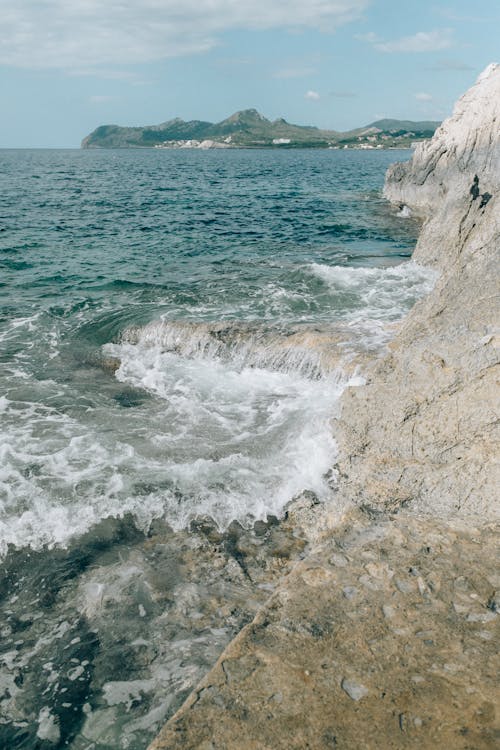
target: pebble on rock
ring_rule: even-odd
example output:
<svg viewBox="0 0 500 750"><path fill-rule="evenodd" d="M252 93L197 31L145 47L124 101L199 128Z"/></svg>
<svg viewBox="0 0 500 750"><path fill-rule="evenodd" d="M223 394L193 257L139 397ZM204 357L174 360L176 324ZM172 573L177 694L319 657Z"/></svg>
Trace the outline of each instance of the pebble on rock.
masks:
<svg viewBox="0 0 500 750"><path fill-rule="evenodd" d="M358 701L365 697L369 694L369 690L363 685L352 680L344 678L341 683L341 687L352 700Z"/></svg>

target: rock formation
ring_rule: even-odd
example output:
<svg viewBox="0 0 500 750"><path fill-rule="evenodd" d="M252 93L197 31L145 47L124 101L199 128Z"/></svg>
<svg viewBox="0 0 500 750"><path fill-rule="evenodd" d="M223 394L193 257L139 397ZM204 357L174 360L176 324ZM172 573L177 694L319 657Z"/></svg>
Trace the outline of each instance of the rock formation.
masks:
<svg viewBox="0 0 500 750"><path fill-rule="evenodd" d="M492 588L490 563L495 555L495 535L491 529L450 530L447 526L402 515L373 521L352 517L313 554L300 562L254 619L225 650L216 664L162 731L149 750L406 750L436 750L448 747L457 750L492 750L497 747L495 736L496 675L499 667L493 640L498 597Z"/></svg>
<svg viewBox="0 0 500 750"><path fill-rule="evenodd" d="M498 470L498 417L495 412L499 337L495 327L495 302L498 298L498 267L500 238L500 65L491 65L457 104L452 117L444 122L431 141L418 146L410 163L394 165L387 174L385 193L390 200L402 202L422 213L425 219L413 259L436 267L441 273L434 291L411 311L391 347L391 353L373 370L366 388L346 392L339 429L341 453L342 492L358 503L387 509L405 503L434 515L477 515L482 518L498 518L499 507L495 490L500 484Z"/></svg>
<svg viewBox="0 0 500 750"><path fill-rule="evenodd" d="M500 237L500 66L490 66L458 103L452 117L439 128L431 142L418 147L411 162L390 168L385 189L387 197L420 212L425 220L413 259L434 266L441 274L431 295L417 304L403 324L386 357L372 365L366 387L351 388L344 395L341 418L333 425L339 441L339 482L334 504L345 508L344 523L325 533L328 509L318 518L316 543L309 555L297 564L250 625L243 629L152 745L150 750L302 750L404 748L431 750L441 747L476 750L498 747L498 724L495 719L497 656L493 638L500 605L500 579L492 563L498 556L494 523L498 518L498 422L495 410L498 335L494 331Z"/></svg>

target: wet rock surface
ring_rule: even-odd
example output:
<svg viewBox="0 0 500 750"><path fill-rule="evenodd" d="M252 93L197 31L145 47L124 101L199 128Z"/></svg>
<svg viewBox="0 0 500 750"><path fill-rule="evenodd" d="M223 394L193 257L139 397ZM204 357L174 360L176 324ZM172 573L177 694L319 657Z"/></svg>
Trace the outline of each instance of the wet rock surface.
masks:
<svg viewBox="0 0 500 750"><path fill-rule="evenodd" d="M78 750L106 750L146 746L161 725L179 706L235 634L250 621L269 596L279 578L305 553L306 541L300 532L291 533L291 525L273 518L247 529L235 523L225 532L220 532L210 519L199 519L189 531L177 532L158 522L145 538L130 519L105 521L67 550L13 551L4 562L0 585L0 748L29 750L68 747ZM30 574L36 561L39 575Z"/></svg>
<svg viewBox="0 0 500 750"><path fill-rule="evenodd" d="M496 682L500 661L491 646L498 631L498 617L488 605L499 582L489 563L498 556L497 540L493 528L454 528L406 515L385 517L376 522L357 514L295 568L256 616L223 653L219 661L152 745L151 750L204 748L274 750L344 748L492 748L497 746L494 715L499 696Z"/></svg>

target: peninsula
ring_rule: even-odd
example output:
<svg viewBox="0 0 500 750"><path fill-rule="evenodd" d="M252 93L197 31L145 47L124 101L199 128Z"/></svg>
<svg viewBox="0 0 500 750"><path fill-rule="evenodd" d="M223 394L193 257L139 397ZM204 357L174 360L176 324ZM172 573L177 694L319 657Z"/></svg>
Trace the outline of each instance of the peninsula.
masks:
<svg viewBox="0 0 500 750"><path fill-rule="evenodd" d="M376 121L364 127L345 132L322 130L315 127L294 125L281 118L271 122L253 108L235 113L217 124L196 120L187 122L177 118L155 126L133 127L123 127L116 125L102 125L82 140L81 148L111 148L115 149L132 148L350 148L406 148L419 141L430 138L440 123L433 121L416 122L386 119Z"/></svg>

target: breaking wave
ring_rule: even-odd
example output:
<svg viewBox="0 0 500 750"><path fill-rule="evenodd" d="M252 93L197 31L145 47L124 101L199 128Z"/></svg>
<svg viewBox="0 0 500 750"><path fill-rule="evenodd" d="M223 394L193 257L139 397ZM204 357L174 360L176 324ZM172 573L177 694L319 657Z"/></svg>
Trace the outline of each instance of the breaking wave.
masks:
<svg viewBox="0 0 500 750"><path fill-rule="evenodd" d="M235 369L241 370L247 367L258 368L287 373L298 373L305 377L315 379L324 377L338 366L343 353L339 346L342 340L342 332L325 326L314 329L299 327L287 331L250 323L234 322L215 323L161 320L152 322L144 326L133 326L126 329L121 337L121 343L147 348L157 348L162 351L174 353L184 358L210 360L228 363ZM106 351L120 352L115 348L107 347Z"/></svg>

